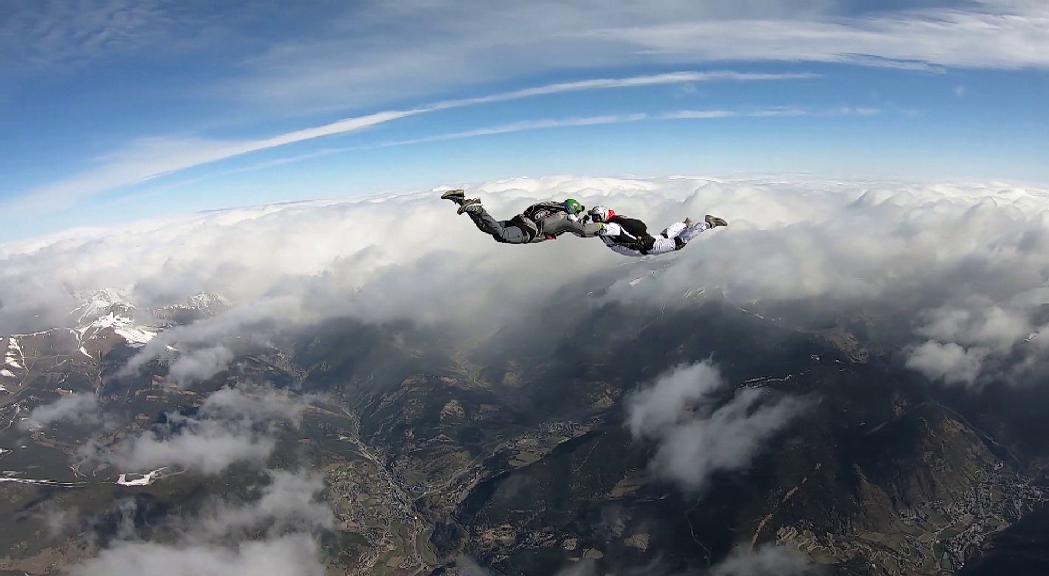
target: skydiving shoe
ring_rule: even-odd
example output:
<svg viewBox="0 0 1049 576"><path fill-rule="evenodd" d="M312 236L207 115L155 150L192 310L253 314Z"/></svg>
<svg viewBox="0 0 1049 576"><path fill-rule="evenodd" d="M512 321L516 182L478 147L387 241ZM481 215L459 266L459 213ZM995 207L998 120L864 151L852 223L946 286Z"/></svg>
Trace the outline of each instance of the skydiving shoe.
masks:
<svg viewBox="0 0 1049 576"><path fill-rule="evenodd" d="M453 190L449 190L445 192L441 195L441 199L449 200L461 205L465 198L464 190L460 189Z"/></svg>
<svg viewBox="0 0 1049 576"><path fill-rule="evenodd" d="M464 199L459 202L460 205L457 211L457 214L463 214L464 212L473 211L481 208L481 200L474 198L469 199Z"/></svg>
<svg viewBox="0 0 1049 576"><path fill-rule="evenodd" d="M707 214L704 219L709 228L713 228L723 226L727 226L728 222L721 218Z"/></svg>

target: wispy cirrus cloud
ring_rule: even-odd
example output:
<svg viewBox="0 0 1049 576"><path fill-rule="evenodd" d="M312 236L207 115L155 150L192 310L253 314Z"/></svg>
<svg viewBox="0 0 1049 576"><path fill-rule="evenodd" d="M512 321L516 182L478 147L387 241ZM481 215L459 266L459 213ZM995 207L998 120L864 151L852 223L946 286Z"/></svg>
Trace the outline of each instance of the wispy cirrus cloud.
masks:
<svg viewBox="0 0 1049 576"><path fill-rule="evenodd" d="M389 110L347 118L321 125L287 132L270 137L247 140L223 140L173 137L141 139L130 144L127 148L99 158L97 167L64 180L31 190L1 206L13 211L37 214L64 209L86 198L181 171L235 157L326 137L357 132L409 117L446 110L566 93L716 81L778 81L808 79L819 77L810 73L749 73L729 71L696 72L685 71L672 73L554 83L517 90L467 98L446 100L404 110ZM479 130L476 135L542 128L543 122L552 127L556 124L570 125L565 121L540 121L518 123L516 127ZM577 124L611 123L612 119L592 120L576 120Z"/></svg>
<svg viewBox="0 0 1049 576"><path fill-rule="evenodd" d="M660 85L683 84L716 81L774 81L811 79L820 78L819 74L806 72L798 73L750 73L731 71L683 71L677 72L617 78L604 78L556 83L497 94L479 97L448 100L432 105L431 109L444 109L521 99L532 97L583 91L656 86Z"/></svg>
<svg viewBox="0 0 1049 576"><path fill-rule="evenodd" d="M1049 10L1044 3L1022 0L924 1L909 9L857 10L857 3L840 0L759 0L747 2L718 1L695 3L658 0L641 5L612 0L571 3L458 2L426 0L323 7L276 7L261 4L235 9L163 1L85 0L75 3L44 0L40 2L15 1L0 17L0 62L69 63L142 50L160 56L188 50L207 50L211 61L230 67L213 83L194 85L192 91L240 101L295 109L342 108L452 93L467 87L538 76L553 71L653 65L682 66L732 61L781 62L830 62L930 70L943 67L1016 69L1049 67ZM278 14L289 24L277 30L262 25ZM306 30L293 24L301 19L313 22Z"/></svg>
<svg viewBox="0 0 1049 576"><path fill-rule="evenodd" d="M389 111L348 118L320 126L288 132L271 137L252 140L218 140L199 138L162 137L141 139L133 142L124 149L98 158L98 167L57 182L31 190L0 206L14 211L38 214L65 209L82 200L109 191L143 182L188 169L251 153L329 136L354 132L432 110L424 109Z"/></svg>
<svg viewBox="0 0 1049 576"><path fill-rule="evenodd" d="M940 67L1017 69L1049 67L1049 6L1028 2L988 0L970 6L891 11L851 17L703 20L666 22L645 26L609 27L590 31L586 34L622 41L656 60L701 62L726 60L842 63L917 69Z"/></svg>
<svg viewBox="0 0 1049 576"><path fill-rule="evenodd" d="M146 41L162 31L165 19L170 16L162 4L154 0L137 1L127 0L103 0L79 2L66 2L50 0L32 1L14 1L5 4L4 15L0 15L0 62L19 60L35 64L69 63L82 61L100 53L119 51Z"/></svg>
<svg viewBox="0 0 1049 576"><path fill-rule="evenodd" d="M401 140L383 142L375 145L329 149L319 154L325 154L453 140L537 130L632 123L650 120L710 120L736 118L762 118L820 116L871 116L880 114L880 110L872 107L844 107L816 110L790 106L742 110L708 109L679 110L656 113L637 113L523 121L469 130Z"/></svg>
<svg viewBox="0 0 1049 576"><path fill-rule="evenodd" d="M548 2L457 2L432 0L370 6L333 19L329 35L278 43L246 64L244 74L228 80L218 92L242 102L276 106L337 107L400 98L446 93L467 87L564 70L592 69L628 66L689 66L723 62L819 62L935 71L951 67L987 69L1049 68L1049 10L1044 3L1009 0L920 2L921 9L857 10L857 3L842 0L721 2L684 3L671 0L635 4L606 0L578 3Z"/></svg>
<svg viewBox="0 0 1049 576"><path fill-rule="evenodd" d="M739 118L791 118L811 116L825 117L842 116L875 116L881 114L882 110L872 107L855 107L847 106L815 110L794 106L775 107L743 110L710 109L706 110L680 110L658 113L639 112L635 113L520 121L468 130L444 133L407 139L385 141L374 144L325 148L317 151L274 159L197 178L175 184L175 188L197 183L216 176L221 177L267 169L322 157L352 152L458 140L523 132L592 126L627 124L647 121L708 120Z"/></svg>

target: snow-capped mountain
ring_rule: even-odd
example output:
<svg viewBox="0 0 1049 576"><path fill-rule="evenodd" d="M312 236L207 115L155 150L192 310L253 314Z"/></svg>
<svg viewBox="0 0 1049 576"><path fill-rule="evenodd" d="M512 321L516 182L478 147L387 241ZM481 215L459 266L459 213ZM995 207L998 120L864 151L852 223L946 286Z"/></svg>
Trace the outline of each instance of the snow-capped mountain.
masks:
<svg viewBox="0 0 1049 576"><path fill-rule="evenodd" d="M191 307L200 310L215 310L224 309L229 307L229 302L221 296L216 294L205 292L201 292L188 298L185 306Z"/></svg>
<svg viewBox="0 0 1049 576"><path fill-rule="evenodd" d="M226 299L219 295L207 292L201 292L187 298L185 302L152 309L152 316L161 323L185 324L204 318L218 315L230 308L230 304Z"/></svg>
<svg viewBox="0 0 1049 576"><path fill-rule="evenodd" d="M0 402L5 395L19 395L23 389L34 385L38 378L44 378L56 364L69 363L80 366L76 371L88 374L96 373L99 360L117 347L137 348L143 346L164 330L174 325L189 323L220 314L231 306L226 299L219 295L203 292L191 296L182 303L145 310L140 310L122 290L105 288L78 295L80 304L70 311L66 325L32 333L0 336Z"/></svg>
<svg viewBox="0 0 1049 576"><path fill-rule="evenodd" d="M73 331L77 334L82 350L85 342L101 338L108 338L114 335L122 339L129 345L135 347L143 345L150 340L159 332L160 328L136 323L136 308L126 296L117 290L109 289L100 289L87 296L81 305L71 311L70 316L74 320Z"/></svg>
<svg viewBox="0 0 1049 576"><path fill-rule="evenodd" d="M107 314L115 307L121 308L134 309L130 299L123 292L109 288L102 288L92 292L77 295L81 303L69 313L74 325L82 325Z"/></svg>

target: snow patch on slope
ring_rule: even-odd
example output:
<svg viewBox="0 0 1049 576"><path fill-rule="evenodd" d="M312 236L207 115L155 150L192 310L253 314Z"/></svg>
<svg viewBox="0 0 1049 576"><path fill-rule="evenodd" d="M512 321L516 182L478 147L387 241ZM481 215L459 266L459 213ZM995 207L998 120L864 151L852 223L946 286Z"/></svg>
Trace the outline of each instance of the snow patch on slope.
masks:
<svg viewBox="0 0 1049 576"><path fill-rule="evenodd" d="M8 340L8 345L4 357L4 367L9 369L11 368L20 370L24 370L24 357L20 346L14 337L10 337Z"/></svg>
<svg viewBox="0 0 1049 576"><path fill-rule="evenodd" d="M89 339L108 328L112 328L114 333L124 338L131 345L141 345L150 341L158 333L153 329L138 325L128 316L113 312L100 317L89 324L77 328L76 332L84 339Z"/></svg>
<svg viewBox="0 0 1049 576"><path fill-rule="evenodd" d="M135 473L121 473L115 483L125 486L148 486L152 484L161 477L161 473L167 468L163 467L152 471L144 475Z"/></svg>
<svg viewBox="0 0 1049 576"><path fill-rule="evenodd" d="M5 476L0 476L0 483L10 483L33 484L53 486L69 488L73 488L85 486L86 482L69 482L57 481L46 479L38 479L24 478Z"/></svg>

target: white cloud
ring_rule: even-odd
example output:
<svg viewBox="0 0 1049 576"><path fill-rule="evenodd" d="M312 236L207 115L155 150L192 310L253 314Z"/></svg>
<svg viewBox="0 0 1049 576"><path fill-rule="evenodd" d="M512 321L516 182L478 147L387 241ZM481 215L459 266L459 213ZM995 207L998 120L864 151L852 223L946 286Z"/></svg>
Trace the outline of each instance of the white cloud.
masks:
<svg viewBox="0 0 1049 576"><path fill-rule="evenodd" d="M726 403L720 405L711 393L723 391L725 383L716 367L707 361L696 365L676 368L656 378L656 382L627 398L628 423L635 438L650 438L659 445L651 467L656 474L674 481L691 491L702 491L716 472L744 469L771 437L805 409L806 403L794 398L771 398L760 389L741 389Z"/></svg>
<svg viewBox="0 0 1049 576"><path fill-rule="evenodd" d="M949 384L971 384L975 383L980 374L984 360L988 353L987 349L976 347L966 348L954 342L943 343L929 340L914 348L910 353L906 361L908 367L920 372L927 377L934 380L942 380Z"/></svg>
<svg viewBox="0 0 1049 576"><path fill-rule="evenodd" d="M168 545L154 542L124 541L104 550L97 556L73 568L72 573L77 576L139 576L146 574L157 576L198 576L204 574L251 574L261 576L324 576L324 567L319 559L319 546L315 539L303 534L294 534L267 540L246 542L234 547L200 544L186 546Z"/></svg>
<svg viewBox="0 0 1049 576"><path fill-rule="evenodd" d="M252 386L242 385L235 388L231 387L222 388L209 395L201 407L201 413L209 418L232 420L245 420L251 422L266 422L276 420L282 420L290 422L297 426L301 423L302 414L305 408L304 399L284 391L262 386Z"/></svg>
<svg viewBox="0 0 1049 576"><path fill-rule="evenodd" d="M333 528L334 516L329 506L317 498L324 488L323 477L314 474L279 471L269 471L270 483L263 488L258 499L249 505L234 505L224 502L214 505L193 521L186 537L203 542L230 536L242 536L262 531L272 536L291 531L307 531Z"/></svg>
<svg viewBox="0 0 1049 576"><path fill-rule="evenodd" d="M940 380L948 384L974 385L979 383L986 370L985 361L995 356L1004 357L1019 343L1025 340L1034 330L1030 317L1036 308L1029 305L1018 305L1014 302L995 304L983 297L967 297L961 301L928 310L922 314L923 322L914 331L928 340L910 349L907 356L906 365L933 380ZM1032 366L1036 359L1029 355L1026 361L1021 361L1013 368L995 366L990 378L1013 379Z"/></svg>
<svg viewBox="0 0 1049 576"><path fill-rule="evenodd" d="M226 369L235 356L234 351L221 342L236 338L242 346L259 343L255 329L263 328L275 318L285 315L291 317L284 327L292 328L297 312L298 302L284 298L258 300L232 310L217 317L205 319L188 326L178 326L164 332L154 338L119 371L120 375L131 375L153 360L160 359L168 360L168 378L176 385L185 386L208 379Z"/></svg>
<svg viewBox="0 0 1049 576"><path fill-rule="evenodd" d="M28 418L19 423L19 428L26 430L35 430L47 427L53 423L63 421L73 423L97 423L100 419L96 397L91 394L71 394L60 398L52 403L38 406L31 411Z"/></svg>
<svg viewBox="0 0 1049 576"><path fill-rule="evenodd" d="M132 525L123 529L118 540L94 557L80 563L70 571L76 576L139 576L146 574L165 576L197 576L203 574L251 574L281 576L320 576L325 573L318 541L318 534L333 528L334 517L328 504L319 498L325 485L319 476L303 472L269 471L270 482L261 488L257 498L244 503L235 504L225 501L215 501L198 515L165 519L173 539L165 542L139 540Z"/></svg>
<svg viewBox="0 0 1049 576"><path fill-rule="evenodd" d="M263 463L273 450L275 443L271 438L254 434L237 428L231 428L219 422L208 420L199 421L174 419L174 423L185 424L186 429L169 437L150 431L101 453L100 458L124 470L138 471L173 465L207 474L219 474L234 464L244 462Z"/></svg>
<svg viewBox="0 0 1049 576"><path fill-rule="evenodd" d="M107 447L90 444L81 451L86 460L105 462L126 471L137 471L173 466L206 474L219 474L236 463L262 465L276 448L272 432L277 425L287 422L295 426L299 424L304 404L288 394L265 387L242 387L219 390L207 398L196 416L188 417L173 413L167 414L167 423Z"/></svg>
<svg viewBox="0 0 1049 576"><path fill-rule="evenodd" d="M978 299L968 303L941 307L926 312L927 323L917 329L918 334L943 341L950 341L970 345L980 345L994 347L1004 351L1031 332L1032 328L1029 320L1020 309L1008 309L982 299Z"/></svg>
<svg viewBox="0 0 1049 576"><path fill-rule="evenodd" d="M709 362L678 367L659 377L656 385L641 390L631 398L628 416L628 423L632 433L636 437L657 435L666 429L677 425L687 414L683 409L701 400L711 393L719 389L723 384L719 370Z"/></svg>
<svg viewBox="0 0 1049 576"><path fill-rule="evenodd" d="M222 345L215 345L196 350L190 353L178 355L169 365L168 375L174 382L184 385L208 379L225 369L234 357L234 353Z"/></svg>
<svg viewBox="0 0 1049 576"><path fill-rule="evenodd" d="M818 573L818 567L812 564L806 556L796 550L776 545L762 545L753 549L741 546L736 548L720 563L712 569L711 576L793 576L812 575Z"/></svg>

